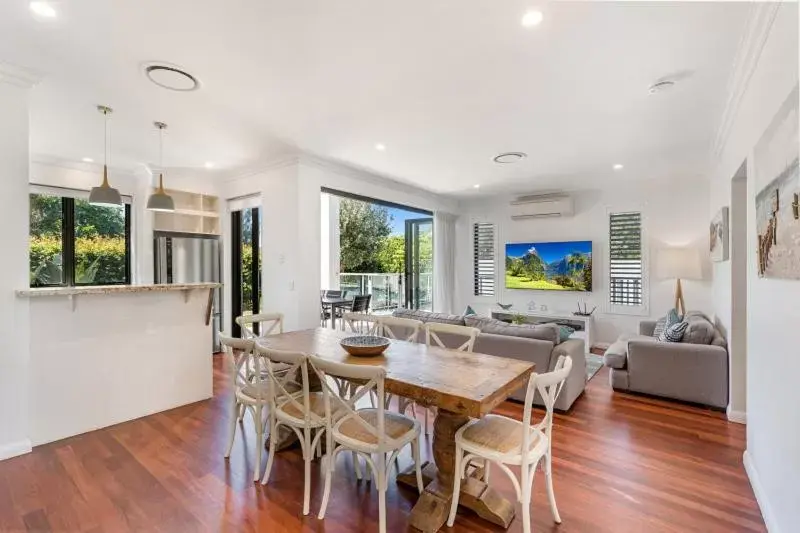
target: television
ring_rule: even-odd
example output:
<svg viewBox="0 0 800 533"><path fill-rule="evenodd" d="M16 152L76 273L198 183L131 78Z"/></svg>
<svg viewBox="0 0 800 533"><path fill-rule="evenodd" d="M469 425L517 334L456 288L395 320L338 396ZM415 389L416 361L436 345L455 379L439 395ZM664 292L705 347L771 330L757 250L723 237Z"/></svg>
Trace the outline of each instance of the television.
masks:
<svg viewBox="0 0 800 533"><path fill-rule="evenodd" d="M590 292L592 288L592 241L570 241L569 242L519 243L507 243L505 253L505 285L507 289L552 290Z"/></svg>

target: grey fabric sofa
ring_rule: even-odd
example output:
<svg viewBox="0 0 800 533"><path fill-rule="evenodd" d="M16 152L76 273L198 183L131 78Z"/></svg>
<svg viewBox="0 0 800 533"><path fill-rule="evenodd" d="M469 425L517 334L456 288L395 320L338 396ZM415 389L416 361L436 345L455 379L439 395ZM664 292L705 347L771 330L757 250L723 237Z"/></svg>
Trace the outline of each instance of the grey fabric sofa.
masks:
<svg viewBox="0 0 800 533"><path fill-rule="evenodd" d="M610 384L615 390L630 391L711 406L717 408L726 408L728 401L728 356L725 338L706 316L698 312L688 312L684 318L689 323L682 342L674 343L658 341L653 335L657 321L640 321L639 335L623 336L608 348L604 356L604 365L610 368Z"/></svg>
<svg viewBox="0 0 800 533"><path fill-rule="evenodd" d="M573 361L572 371L568 377L556 402L555 408L561 411L567 411L584 390L586 385L586 362L583 339L571 339L559 344L557 330L553 325L532 326L518 326L502 323L496 320L482 317L467 317L460 315L447 315L422 311L399 309L394 312L394 316L419 320L423 322L439 322L476 327L482 331L477 337L474 347L474 352L533 362L536 366L535 371L541 373L552 371L560 355L570 355ZM449 347L457 347L464 341L441 333L441 340ZM520 388L511 395L511 399L524 402L526 389ZM543 403L537 392L533 402L541 406ZM425 342L424 333L421 331L417 342Z"/></svg>

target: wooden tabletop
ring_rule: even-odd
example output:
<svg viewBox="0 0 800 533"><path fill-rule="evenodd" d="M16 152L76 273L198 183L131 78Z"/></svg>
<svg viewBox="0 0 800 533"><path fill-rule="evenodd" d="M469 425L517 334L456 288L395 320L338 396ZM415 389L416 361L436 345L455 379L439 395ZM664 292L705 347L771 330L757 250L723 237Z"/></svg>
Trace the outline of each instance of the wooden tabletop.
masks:
<svg viewBox="0 0 800 533"><path fill-rule="evenodd" d="M352 304L353 300L352 298L332 297L321 297L321 301L323 305L337 305L335 306L341 305Z"/></svg>
<svg viewBox="0 0 800 533"><path fill-rule="evenodd" d="M427 346L423 344L394 340L381 357L351 357L339 344L339 340L354 334L323 328L281 334L258 339L260 344L276 349L302 352L334 361L354 364L377 365L387 369L385 385L387 391L413 400L424 405L434 406L453 413L479 418L487 414L507 398L513 391L526 384L534 368L534 363L485 354L460 352Z"/></svg>

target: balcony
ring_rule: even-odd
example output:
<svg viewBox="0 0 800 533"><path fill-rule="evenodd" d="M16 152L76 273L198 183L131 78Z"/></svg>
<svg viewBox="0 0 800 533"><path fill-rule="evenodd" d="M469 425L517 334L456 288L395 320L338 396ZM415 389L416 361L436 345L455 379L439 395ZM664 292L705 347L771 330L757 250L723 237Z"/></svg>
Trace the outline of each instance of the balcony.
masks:
<svg viewBox="0 0 800 533"><path fill-rule="evenodd" d="M339 288L347 292L348 296L372 294L371 311L380 314L389 314L395 309L406 307L405 302L405 274L395 273L339 273ZM432 273L420 273L419 278L419 285L418 292L414 295L415 305L408 306L431 311L433 294Z"/></svg>

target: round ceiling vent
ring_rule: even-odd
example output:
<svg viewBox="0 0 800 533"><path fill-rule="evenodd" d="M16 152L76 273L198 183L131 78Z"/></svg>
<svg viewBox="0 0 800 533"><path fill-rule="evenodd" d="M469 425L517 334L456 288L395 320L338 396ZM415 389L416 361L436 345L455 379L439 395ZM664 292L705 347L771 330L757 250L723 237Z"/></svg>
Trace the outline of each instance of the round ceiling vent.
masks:
<svg viewBox="0 0 800 533"><path fill-rule="evenodd" d="M527 157L527 154L520 152L508 152L497 155L493 158L494 162L500 164L510 164L518 162L523 159Z"/></svg>
<svg viewBox="0 0 800 533"><path fill-rule="evenodd" d="M144 72L148 79L157 85L163 88L175 91L186 92L197 90L200 86L199 80L192 75L178 67L173 65L151 63L144 66Z"/></svg>

